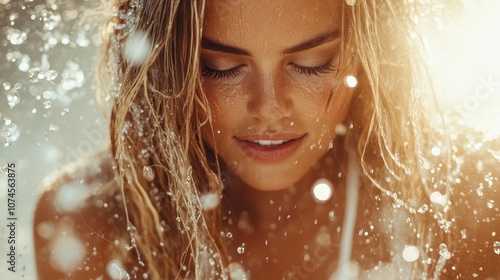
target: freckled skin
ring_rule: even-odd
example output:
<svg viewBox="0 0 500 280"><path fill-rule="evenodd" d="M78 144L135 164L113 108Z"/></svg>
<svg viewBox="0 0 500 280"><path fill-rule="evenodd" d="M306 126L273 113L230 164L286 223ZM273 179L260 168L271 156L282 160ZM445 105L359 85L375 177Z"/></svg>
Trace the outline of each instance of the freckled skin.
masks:
<svg viewBox="0 0 500 280"><path fill-rule="evenodd" d="M282 50L295 46L320 34L341 28L341 1L239 1L235 8L236 1L208 1L202 37L246 50L252 55L244 56L203 49L201 53L202 62L212 69L220 71L242 66L236 76L222 79L204 77L203 87L213 110L215 140L211 137L212 131L205 127L204 139L231 169L233 176L229 178L229 187L224 190L228 203L223 205L224 211L234 223L226 225L226 230L234 234L227 247L234 261L242 264L251 274L252 279L282 279L283 275L301 275L321 279L335 266L338 250L339 234L332 233L332 246L327 248L317 247L316 237L321 227L329 227L328 212L334 208L338 216L333 222L336 226L341 225L343 217L343 179L337 179L341 155L335 154L343 149L335 132L335 127L344 121L353 94L343 83L335 70L317 75L307 75L294 70L293 64L308 67L320 66L331 60L336 61L340 55L340 38L301 52L283 55ZM238 146L234 136L262 133L269 130L280 133L308 134L296 154L279 162L263 163L248 157ZM340 187L333 192L339 198L318 206L310 194L311 185L320 177L329 178ZM310 262L303 263L304 255L307 251L313 255L312 259L324 266L309 268ZM244 254L238 254L237 249L242 243L246 244ZM338 145L337 150L327 150L332 140ZM248 225L242 226L242 217L247 217ZM332 97L329 108L327 104L331 93ZM325 164L327 158L333 163ZM323 248L327 253L321 255Z"/></svg>
<svg viewBox="0 0 500 280"><path fill-rule="evenodd" d="M240 1L236 8L233 1L209 1L206 8L203 36L222 43L248 50L253 56L243 56L206 50L202 50L202 62L217 70L225 70L244 65L237 77L220 79L204 78L203 88L212 106L215 121L214 125L215 139L210 138L211 132L206 129L203 137L219 154L226 163L238 166L237 174L244 183L254 188L262 190L275 190L284 189L296 184L310 172L310 167L320 159L327 151L328 143L336 137L334 127L344 120L352 94L342 83L338 83L337 71L315 75L305 75L294 70L292 64L310 67L320 66L331 59L339 59L340 39L308 50L282 56L281 51L320 34L340 28L341 9L339 4L330 1ZM251 159L243 153L233 137L268 131L308 135L297 153L281 162L273 163L264 163ZM331 106L326 107L327 101L333 91Z"/></svg>

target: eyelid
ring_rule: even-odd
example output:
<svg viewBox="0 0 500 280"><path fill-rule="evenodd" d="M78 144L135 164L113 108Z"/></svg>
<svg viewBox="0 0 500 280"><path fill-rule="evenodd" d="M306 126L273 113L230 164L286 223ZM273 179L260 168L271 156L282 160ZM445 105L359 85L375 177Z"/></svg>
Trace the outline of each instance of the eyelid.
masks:
<svg viewBox="0 0 500 280"><path fill-rule="evenodd" d="M242 67L244 67L244 65L242 65L228 69L224 70L216 70L209 67L204 63L202 63L201 66L201 76L208 79L215 79L215 80L227 78L233 78L239 75Z"/></svg>
<svg viewBox="0 0 500 280"><path fill-rule="evenodd" d="M335 62L335 58L332 58L322 65L317 66L313 67L307 67L298 65L294 63L291 63L291 65L295 71L301 74L308 76L314 75L318 76L321 74L328 73L334 71L338 69L336 64Z"/></svg>

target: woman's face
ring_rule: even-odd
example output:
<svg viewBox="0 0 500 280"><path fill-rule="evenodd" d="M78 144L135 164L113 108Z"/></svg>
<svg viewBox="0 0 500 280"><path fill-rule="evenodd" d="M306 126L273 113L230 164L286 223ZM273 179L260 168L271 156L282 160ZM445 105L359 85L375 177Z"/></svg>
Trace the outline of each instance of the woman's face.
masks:
<svg viewBox="0 0 500 280"><path fill-rule="evenodd" d="M343 84L343 77L338 77L337 68L340 53L341 1L313 0L240 0L211 0L207 4L203 32L203 44L201 54L201 62L204 90L210 103L214 120L214 140L209 127L204 130L204 139L247 185L260 190L277 190L292 186L305 176L311 168L328 150L336 136L335 127L345 119L352 92ZM332 99L327 107L330 95Z"/></svg>

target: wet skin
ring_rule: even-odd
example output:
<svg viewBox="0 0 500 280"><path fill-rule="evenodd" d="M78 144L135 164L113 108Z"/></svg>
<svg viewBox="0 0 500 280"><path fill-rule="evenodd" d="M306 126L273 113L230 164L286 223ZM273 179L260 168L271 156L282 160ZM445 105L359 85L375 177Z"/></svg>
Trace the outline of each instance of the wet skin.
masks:
<svg viewBox="0 0 500 280"><path fill-rule="evenodd" d="M226 164L231 175L225 193L226 198L224 206L228 219L227 230L235 236L229 246L234 261L241 261L255 279L276 279L300 266L304 257L304 248L309 248L311 255L317 246L315 239L319 229L323 226L330 223L327 218L333 204L317 206L310 193L310 188L319 177L326 177L340 184L337 178L340 167L336 161L338 149L330 150L336 138L335 127L344 121L353 91L341 82L337 65L340 55L341 31L341 1L321 1L299 0L295 1L209 1L206 8L201 56L203 88L210 102L214 120L213 129L205 128L204 139ZM263 149L266 156L266 149L247 142L252 140L289 140L298 142L292 151L283 156L259 157ZM330 248L322 260L332 262L337 254L337 248ZM236 254L237 250L245 242L245 254ZM245 148L250 144L255 148L249 154ZM338 226L341 218L334 220Z"/></svg>

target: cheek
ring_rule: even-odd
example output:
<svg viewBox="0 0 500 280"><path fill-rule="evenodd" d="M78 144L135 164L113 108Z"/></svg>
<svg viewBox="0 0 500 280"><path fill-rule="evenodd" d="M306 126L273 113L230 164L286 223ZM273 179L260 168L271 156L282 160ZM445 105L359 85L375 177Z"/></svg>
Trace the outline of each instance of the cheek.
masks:
<svg viewBox="0 0 500 280"><path fill-rule="evenodd" d="M222 130L222 129L234 126L236 121L242 117L241 115L244 111L242 109L245 105L245 100L240 93L241 91L240 87L232 85L215 85L211 82L205 82L203 85L203 89L205 93L211 109L214 126L214 130Z"/></svg>
<svg viewBox="0 0 500 280"><path fill-rule="evenodd" d="M322 119L327 108L326 107L330 95L335 86L334 78L328 79L318 77L316 78L310 77L301 80L297 80L290 83L291 86L289 90L294 92L294 102L297 112L301 118L304 118L315 121L316 117ZM333 93L334 100L337 95L338 90Z"/></svg>

